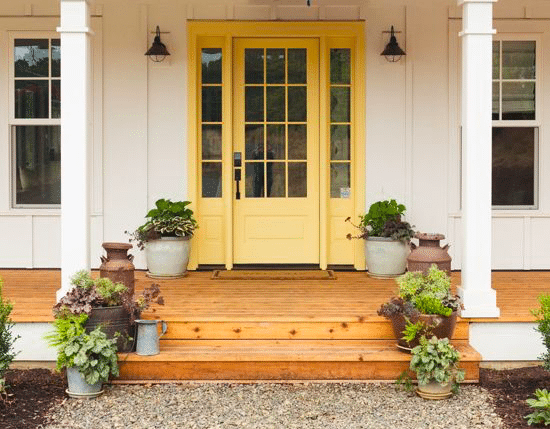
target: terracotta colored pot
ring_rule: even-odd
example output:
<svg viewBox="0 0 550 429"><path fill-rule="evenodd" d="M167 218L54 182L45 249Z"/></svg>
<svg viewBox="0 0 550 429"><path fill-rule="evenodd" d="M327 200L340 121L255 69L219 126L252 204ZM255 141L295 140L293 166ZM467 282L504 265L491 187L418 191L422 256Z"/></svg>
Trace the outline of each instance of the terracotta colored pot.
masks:
<svg viewBox="0 0 550 429"><path fill-rule="evenodd" d="M118 282L124 284L128 289L128 294L133 297L135 280L134 276L135 268L132 262L133 260L133 255L127 255L128 250L132 248L132 245L127 243L105 242L102 245L108 255L106 257L102 256L101 259L102 263L100 267L100 277L108 278L116 283Z"/></svg>
<svg viewBox="0 0 550 429"><path fill-rule="evenodd" d="M428 326L434 326L430 333L438 338L447 338L451 339L455 329L458 313L459 312L453 311L453 313L448 317L440 315L430 315L422 314L417 317L411 317L410 320L413 324L420 320ZM392 326L394 334L398 340L398 348L403 351L410 352L411 349L419 345L419 339L416 339L410 343L402 339L403 333L407 322L402 313L396 314L391 318Z"/></svg>
<svg viewBox="0 0 550 429"><path fill-rule="evenodd" d="M442 234L417 233L415 237L419 239L419 245L418 247L411 242L412 253L407 257L408 267L408 271L421 271L426 275L432 264L436 264L438 268L445 271L450 275L452 258L448 255L449 243L443 247L440 247L440 241L446 237Z"/></svg>

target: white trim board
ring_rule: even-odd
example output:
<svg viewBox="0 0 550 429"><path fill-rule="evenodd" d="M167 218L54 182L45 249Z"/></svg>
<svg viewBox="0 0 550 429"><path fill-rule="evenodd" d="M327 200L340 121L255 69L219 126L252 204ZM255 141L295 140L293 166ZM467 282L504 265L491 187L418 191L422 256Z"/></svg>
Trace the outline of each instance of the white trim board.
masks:
<svg viewBox="0 0 550 429"><path fill-rule="evenodd" d="M470 345L476 349L482 356L482 361L532 361L537 360L540 355L545 352L541 336L535 329L536 323L470 323Z"/></svg>
<svg viewBox="0 0 550 429"><path fill-rule="evenodd" d="M19 335L21 337L14 343L14 350L18 353L15 358L15 361L55 361L58 357L55 349L48 346L44 339L44 335L52 330L52 325L48 323L16 323L12 331L15 336Z"/></svg>

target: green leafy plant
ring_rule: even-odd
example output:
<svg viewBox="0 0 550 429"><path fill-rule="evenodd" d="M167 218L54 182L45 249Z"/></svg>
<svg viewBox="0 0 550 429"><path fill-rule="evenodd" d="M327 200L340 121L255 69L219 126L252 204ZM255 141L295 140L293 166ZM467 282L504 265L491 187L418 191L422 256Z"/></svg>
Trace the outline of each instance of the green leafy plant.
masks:
<svg viewBox="0 0 550 429"><path fill-rule="evenodd" d="M535 399L531 398L526 400L527 404L534 409L533 413L529 414L524 418L528 420L527 424L531 425L540 425L544 424L546 426L550 425L550 393L545 389L537 389L535 392Z"/></svg>
<svg viewBox="0 0 550 429"><path fill-rule="evenodd" d="M453 311L457 311L462 306L460 298L451 292L451 280L445 271L439 270L434 263L425 276L422 272L409 272L397 278L398 288L398 296L393 297L386 303L382 304L378 311L378 315L383 316L389 319L400 313L413 320L417 319L419 314L436 314L446 316L450 316Z"/></svg>
<svg viewBox="0 0 550 429"><path fill-rule="evenodd" d="M535 316L537 325L535 329L541 334L544 345L547 351L541 355L540 358L543 362L543 366L545 369L550 371L550 294L542 294L537 298L541 307L530 311Z"/></svg>
<svg viewBox="0 0 550 429"><path fill-rule="evenodd" d="M14 324L10 319L10 315L13 309L13 304L8 299L4 298L2 293L3 283L1 278L0 281L0 397L4 397L6 386L4 375L17 353L14 352L13 347L14 343L20 337L14 335L12 331Z"/></svg>
<svg viewBox="0 0 550 429"><path fill-rule="evenodd" d="M441 300L433 296L426 295L422 295L416 298L415 307L423 314L435 314L442 315L447 317L451 315L453 310L452 308L447 307L442 304Z"/></svg>
<svg viewBox="0 0 550 429"><path fill-rule="evenodd" d="M89 317L84 313L76 314L65 313L62 317L55 317L53 325L54 331L46 335L45 338L50 346L58 348L57 361L57 370L59 371L64 368L75 366L74 361L74 357L69 357L65 351L65 347L73 341L73 339L86 334L84 325Z"/></svg>
<svg viewBox="0 0 550 429"><path fill-rule="evenodd" d="M427 336L433 327L420 320L415 323L411 323L410 319L406 318L407 323L403 332L403 339L409 343L413 342L416 338L420 338L422 336Z"/></svg>
<svg viewBox="0 0 550 429"><path fill-rule="evenodd" d="M426 275L421 272L408 272L396 280L399 287L399 296L404 300L410 302L423 314L441 314L447 316L461 307L461 301L459 297L451 293L451 282L450 278L445 271L439 269L433 263ZM441 305L436 304L437 300Z"/></svg>
<svg viewBox="0 0 550 429"><path fill-rule="evenodd" d="M188 201L183 201L173 202L168 199L158 199L155 204L156 207L148 212L146 216L147 222L139 227L133 232L125 232L130 235L130 242L135 241L138 248L143 249L146 242L150 240L157 239L161 237L188 237L193 236L195 229L199 227L191 209L187 207L191 203Z"/></svg>
<svg viewBox="0 0 550 429"><path fill-rule="evenodd" d="M367 239L369 237L386 237L402 241L409 241L414 237L415 233L410 224L402 220L406 207L402 204L397 204L396 200L392 199L373 203L366 214L360 217L360 221L358 225L351 222L351 218L347 217L346 221L349 222L359 230L359 234L355 236L351 234L346 235L348 239L357 238Z"/></svg>
<svg viewBox="0 0 550 429"><path fill-rule="evenodd" d="M410 369L416 373L417 378L419 385L425 385L433 381L437 382L444 385L451 383L454 392L458 391L458 383L464 380L464 371L459 369L457 365L460 359L460 353L452 346L447 338L439 339L434 336L428 340L423 335L420 339L420 345L412 349L412 356L410 364Z"/></svg>
<svg viewBox="0 0 550 429"><path fill-rule="evenodd" d="M116 339L108 339L99 326L88 334L85 330L84 325L87 319L87 314L74 315L69 314L64 317L56 318L54 322L54 331L46 336L49 345L57 348L58 353L57 360L57 371L66 368L75 368L81 373L88 384L94 384L100 381L107 381L111 373L114 377L119 374L117 356Z"/></svg>
<svg viewBox="0 0 550 429"><path fill-rule="evenodd" d="M113 283L109 278L101 278L93 279L90 273L82 269L71 278L71 283L74 287L54 306L53 311L56 316L66 313L75 314L85 314L90 315L93 307L107 307L121 305L123 304L123 298L127 293L127 287L121 283Z"/></svg>

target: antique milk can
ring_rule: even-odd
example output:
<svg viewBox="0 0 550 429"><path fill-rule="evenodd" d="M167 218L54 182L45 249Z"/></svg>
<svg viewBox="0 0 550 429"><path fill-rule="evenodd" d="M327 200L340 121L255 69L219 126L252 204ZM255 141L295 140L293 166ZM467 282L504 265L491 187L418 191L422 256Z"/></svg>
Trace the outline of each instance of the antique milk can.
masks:
<svg viewBox="0 0 550 429"><path fill-rule="evenodd" d="M124 284L128 289L128 294L133 297L134 291L134 274L135 268L132 262L133 260L133 255L127 254L128 250L132 248L132 245L128 243L106 242L102 244L108 256L101 256L100 277L106 277L110 279L114 282L119 282Z"/></svg>
<svg viewBox="0 0 550 429"><path fill-rule="evenodd" d="M445 271L450 275L452 258L448 255L449 243L441 248L439 242L445 238L444 234L418 233L414 237L419 239L419 245L418 247L411 242L412 253L407 257L408 267L408 271L421 271L427 274L428 270L432 264L436 264L438 268Z"/></svg>

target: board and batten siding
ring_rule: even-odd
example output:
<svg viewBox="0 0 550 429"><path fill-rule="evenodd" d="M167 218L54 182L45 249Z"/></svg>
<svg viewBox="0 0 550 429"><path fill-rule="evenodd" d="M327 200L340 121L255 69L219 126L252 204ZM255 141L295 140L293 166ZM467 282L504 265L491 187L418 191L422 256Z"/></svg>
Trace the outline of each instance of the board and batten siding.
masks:
<svg viewBox="0 0 550 429"><path fill-rule="evenodd" d="M345 6L335 0L320 2L322 6L286 5L279 2L251 5L244 1L207 0L201 2L173 0L151 1L140 4L132 0L104 0L94 5L94 124L91 232L91 263L98 267L102 241L127 241L124 230L131 230L143 222L143 216L158 198L186 199L188 192L187 155L187 19L276 20L365 20L366 70L366 207L378 199L395 198L408 205L407 219L420 230L446 233L456 269L460 267L460 202L458 136L458 70L450 51L458 48L454 27L461 15L461 9L446 0L345 1ZM0 267L43 268L60 266L60 220L58 210L10 209L10 146L6 113L0 115L0 234L9 246L0 247ZM543 129L539 143L540 199L539 209L528 213L495 213L493 220L493 267L511 269L550 269L550 195L544 192L550 182L550 164L542 162L549 152L548 133ZM24 31L34 28L53 32L58 25L59 2L55 0L33 0L31 4L0 0L0 112L8 112L8 31ZM518 18L519 31L529 32L532 23L546 27L550 16L550 5L528 1L502 1L494 4L496 29L513 18ZM171 54L167 61L155 65L143 55L151 41L156 24L169 33L162 36ZM388 38L386 32L393 25L399 32L396 38L408 55L401 61L390 65L380 54ZM543 83L548 82L550 47L545 29L543 33ZM543 122L549 123L550 92L545 84L542 105ZM145 268L143 254L135 251L137 268Z"/></svg>

